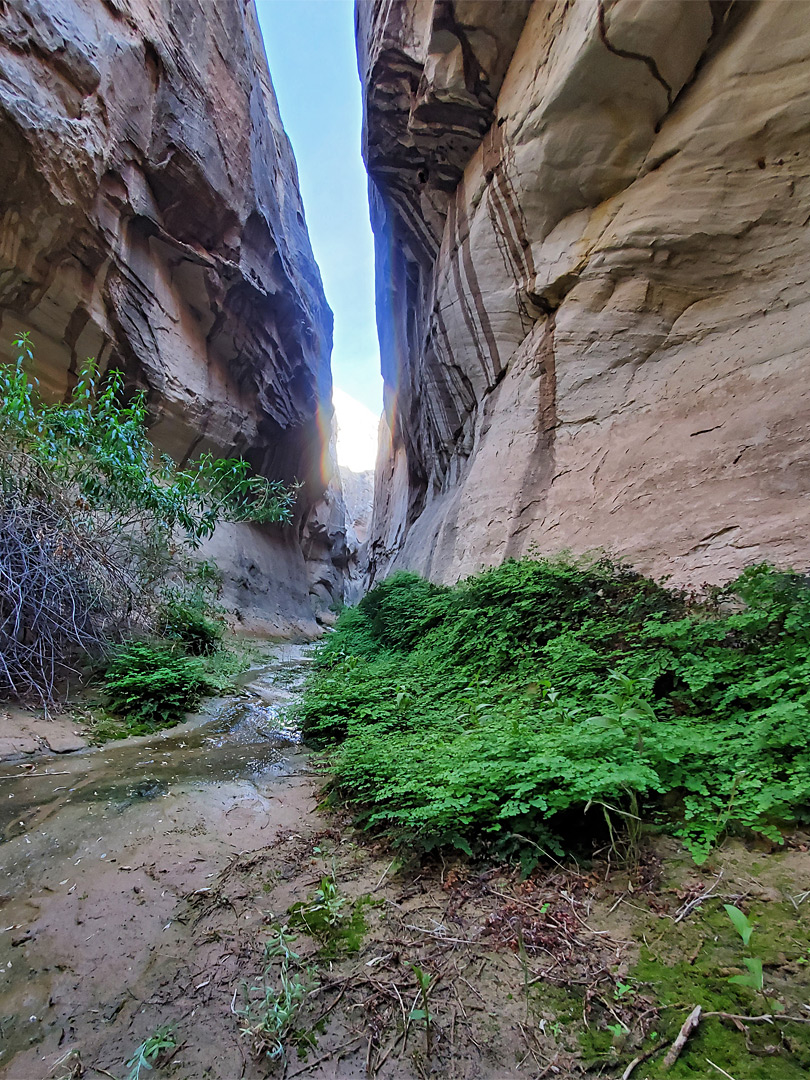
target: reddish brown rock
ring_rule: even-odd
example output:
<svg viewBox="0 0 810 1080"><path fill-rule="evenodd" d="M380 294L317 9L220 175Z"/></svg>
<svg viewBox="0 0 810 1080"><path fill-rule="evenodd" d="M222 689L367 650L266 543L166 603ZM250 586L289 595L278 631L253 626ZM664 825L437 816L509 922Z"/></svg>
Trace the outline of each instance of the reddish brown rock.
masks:
<svg viewBox="0 0 810 1080"><path fill-rule="evenodd" d="M204 450L244 454L265 476L306 481L295 528L276 530L235 527L221 531L210 547L228 576L227 600L239 606L244 622L279 630L314 628L310 574L302 552L302 536L316 567L318 605L323 591L339 595L341 573L330 558L342 550L340 508L317 512L331 527L308 528L330 478L324 450L329 431L331 319L307 235L292 152L280 120L252 0L20 0L0 4L0 348L6 350L18 329L32 330L44 389L53 396L63 395L88 355L124 370L132 384L148 388L155 443L181 461Z"/></svg>
<svg viewBox="0 0 810 1080"><path fill-rule="evenodd" d="M810 418L807 197L810 193L810 23L804 3L693 0L539 0L526 4L359 0L358 33L377 258L378 307L389 432L381 446L370 551L372 577L404 565L448 581L514 554L606 548L627 557L640 568L683 584L725 579L756 559L804 567L810 556L807 429Z"/></svg>

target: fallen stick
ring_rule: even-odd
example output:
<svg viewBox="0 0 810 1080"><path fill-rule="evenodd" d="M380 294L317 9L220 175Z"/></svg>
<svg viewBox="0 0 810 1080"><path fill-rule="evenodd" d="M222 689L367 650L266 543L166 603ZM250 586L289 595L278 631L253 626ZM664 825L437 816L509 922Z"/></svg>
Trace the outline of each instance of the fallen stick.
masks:
<svg viewBox="0 0 810 1080"><path fill-rule="evenodd" d="M70 771L56 771L52 772L45 772L41 773L33 772L26 772L0 777L0 780L10 780L33 777L55 776L70 775Z"/></svg>
<svg viewBox="0 0 810 1080"><path fill-rule="evenodd" d="M685 905L674 918L673 922L677 924L689 915L696 908L702 904L704 900L708 899L723 877L723 870L721 870L716 879L709 888L697 897Z"/></svg>
<svg viewBox="0 0 810 1080"><path fill-rule="evenodd" d="M663 1052L669 1044L665 1042L660 1045L654 1047L634 1058L628 1065L622 1075L621 1080L629 1080L631 1075L638 1065Z"/></svg>
<svg viewBox="0 0 810 1080"><path fill-rule="evenodd" d="M730 1074L710 1060L711 1059L706 1058L707 1063L729 1080L735 1080Z"/></svg>
<svg viewBox="0 0 810 1080"><path fill-rule="evenodd" d="M732 1014L724 1012L704 1012L702 1018L713 1017L735 1021L739 1021L743 1023L749 1022L753 1023L762 1022L773 1024L777 1022L787 1022L810 1023L810 1018L798 1017L782 1014L766 1014L755 1016L739 1014Z"/></svg>
<svg viewBox="0 0 810 1080"><path fill-rule="evenodd" d="M362 1037L358 1036L348 1042L337 1048L329 1051L314 1061L295 1071L288 1074L288 1080L312 1070L325 1062L331 1058L336 1056L337 1060L342 1057L347 1049L362 1041Z"/></svg>
<svg viewBox="0 0 810 1080"><path fill-rule="evenodd" d="M672 1067L682 1051L688 1040L691 1034L699 1025L702 1009L700 1005L696 1005L686 1019L683 1024L678 1035L672 1045L662 1063L664 1070L667 1070Z"/></svg>

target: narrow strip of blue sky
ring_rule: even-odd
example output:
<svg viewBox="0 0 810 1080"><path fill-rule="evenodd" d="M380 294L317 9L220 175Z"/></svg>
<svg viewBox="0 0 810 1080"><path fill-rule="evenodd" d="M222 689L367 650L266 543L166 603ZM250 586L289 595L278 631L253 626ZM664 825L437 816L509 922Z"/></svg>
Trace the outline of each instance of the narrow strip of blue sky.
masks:
<svg viewBox="0 0 810 1080"><path fill-rule="evenodd" d="M361 156L361 95L356 61L352 0L255 0L281 116L296 156L303 201L314 253L322 274L326 295L335 317L333 373L335 385L379 415L383 404L374 308L373 242L369 223L366 175Z"/></svg>

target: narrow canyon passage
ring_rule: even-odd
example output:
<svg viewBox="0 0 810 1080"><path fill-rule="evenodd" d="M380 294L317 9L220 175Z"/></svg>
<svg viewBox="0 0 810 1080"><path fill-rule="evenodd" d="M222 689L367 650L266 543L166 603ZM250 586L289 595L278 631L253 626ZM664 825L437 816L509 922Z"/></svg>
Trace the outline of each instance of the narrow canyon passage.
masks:
<svg viewBox="0 0 810 1080"><path fill-rule="evenodd" d="M810 0L0 0L0 1080L652 1080L806 1080L810 1066Z"/></svg>

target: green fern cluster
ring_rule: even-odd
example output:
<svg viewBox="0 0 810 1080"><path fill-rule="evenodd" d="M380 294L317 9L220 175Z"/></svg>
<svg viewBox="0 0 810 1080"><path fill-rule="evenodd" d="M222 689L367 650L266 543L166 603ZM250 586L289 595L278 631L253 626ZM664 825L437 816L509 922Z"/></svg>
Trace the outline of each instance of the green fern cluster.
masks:
<svg viewBox="0 0 810 1080"><path fill-rule="evenodd" d="M103 686L107 708L113 713L125 718L128 734L147 734L162 728L174 726L183 720L188 712L194 710L206 694L217 691L200 658L187 656L178 648L145 642L134 642L118 649L104 675Z"/></svg>
<svg viewBox="0 0 810 1080"><path fill-rule="evenodd" d="M505 858L551 848L558 852L634 820L676 832L700 861L724 832L748 828L779 841L781 825L805 817L810 799L810 752L806 735L810 718L810 589L804 576L757 565L730 585L695 598L667 589L621 565L604 559L590 562L513 560L450 588L430 584L411 574L395 574L344 614L322 650L301 709L305 735L313 745L330 749L334 796L353 806L360 822L423 850L444 845Z"/></svg>

